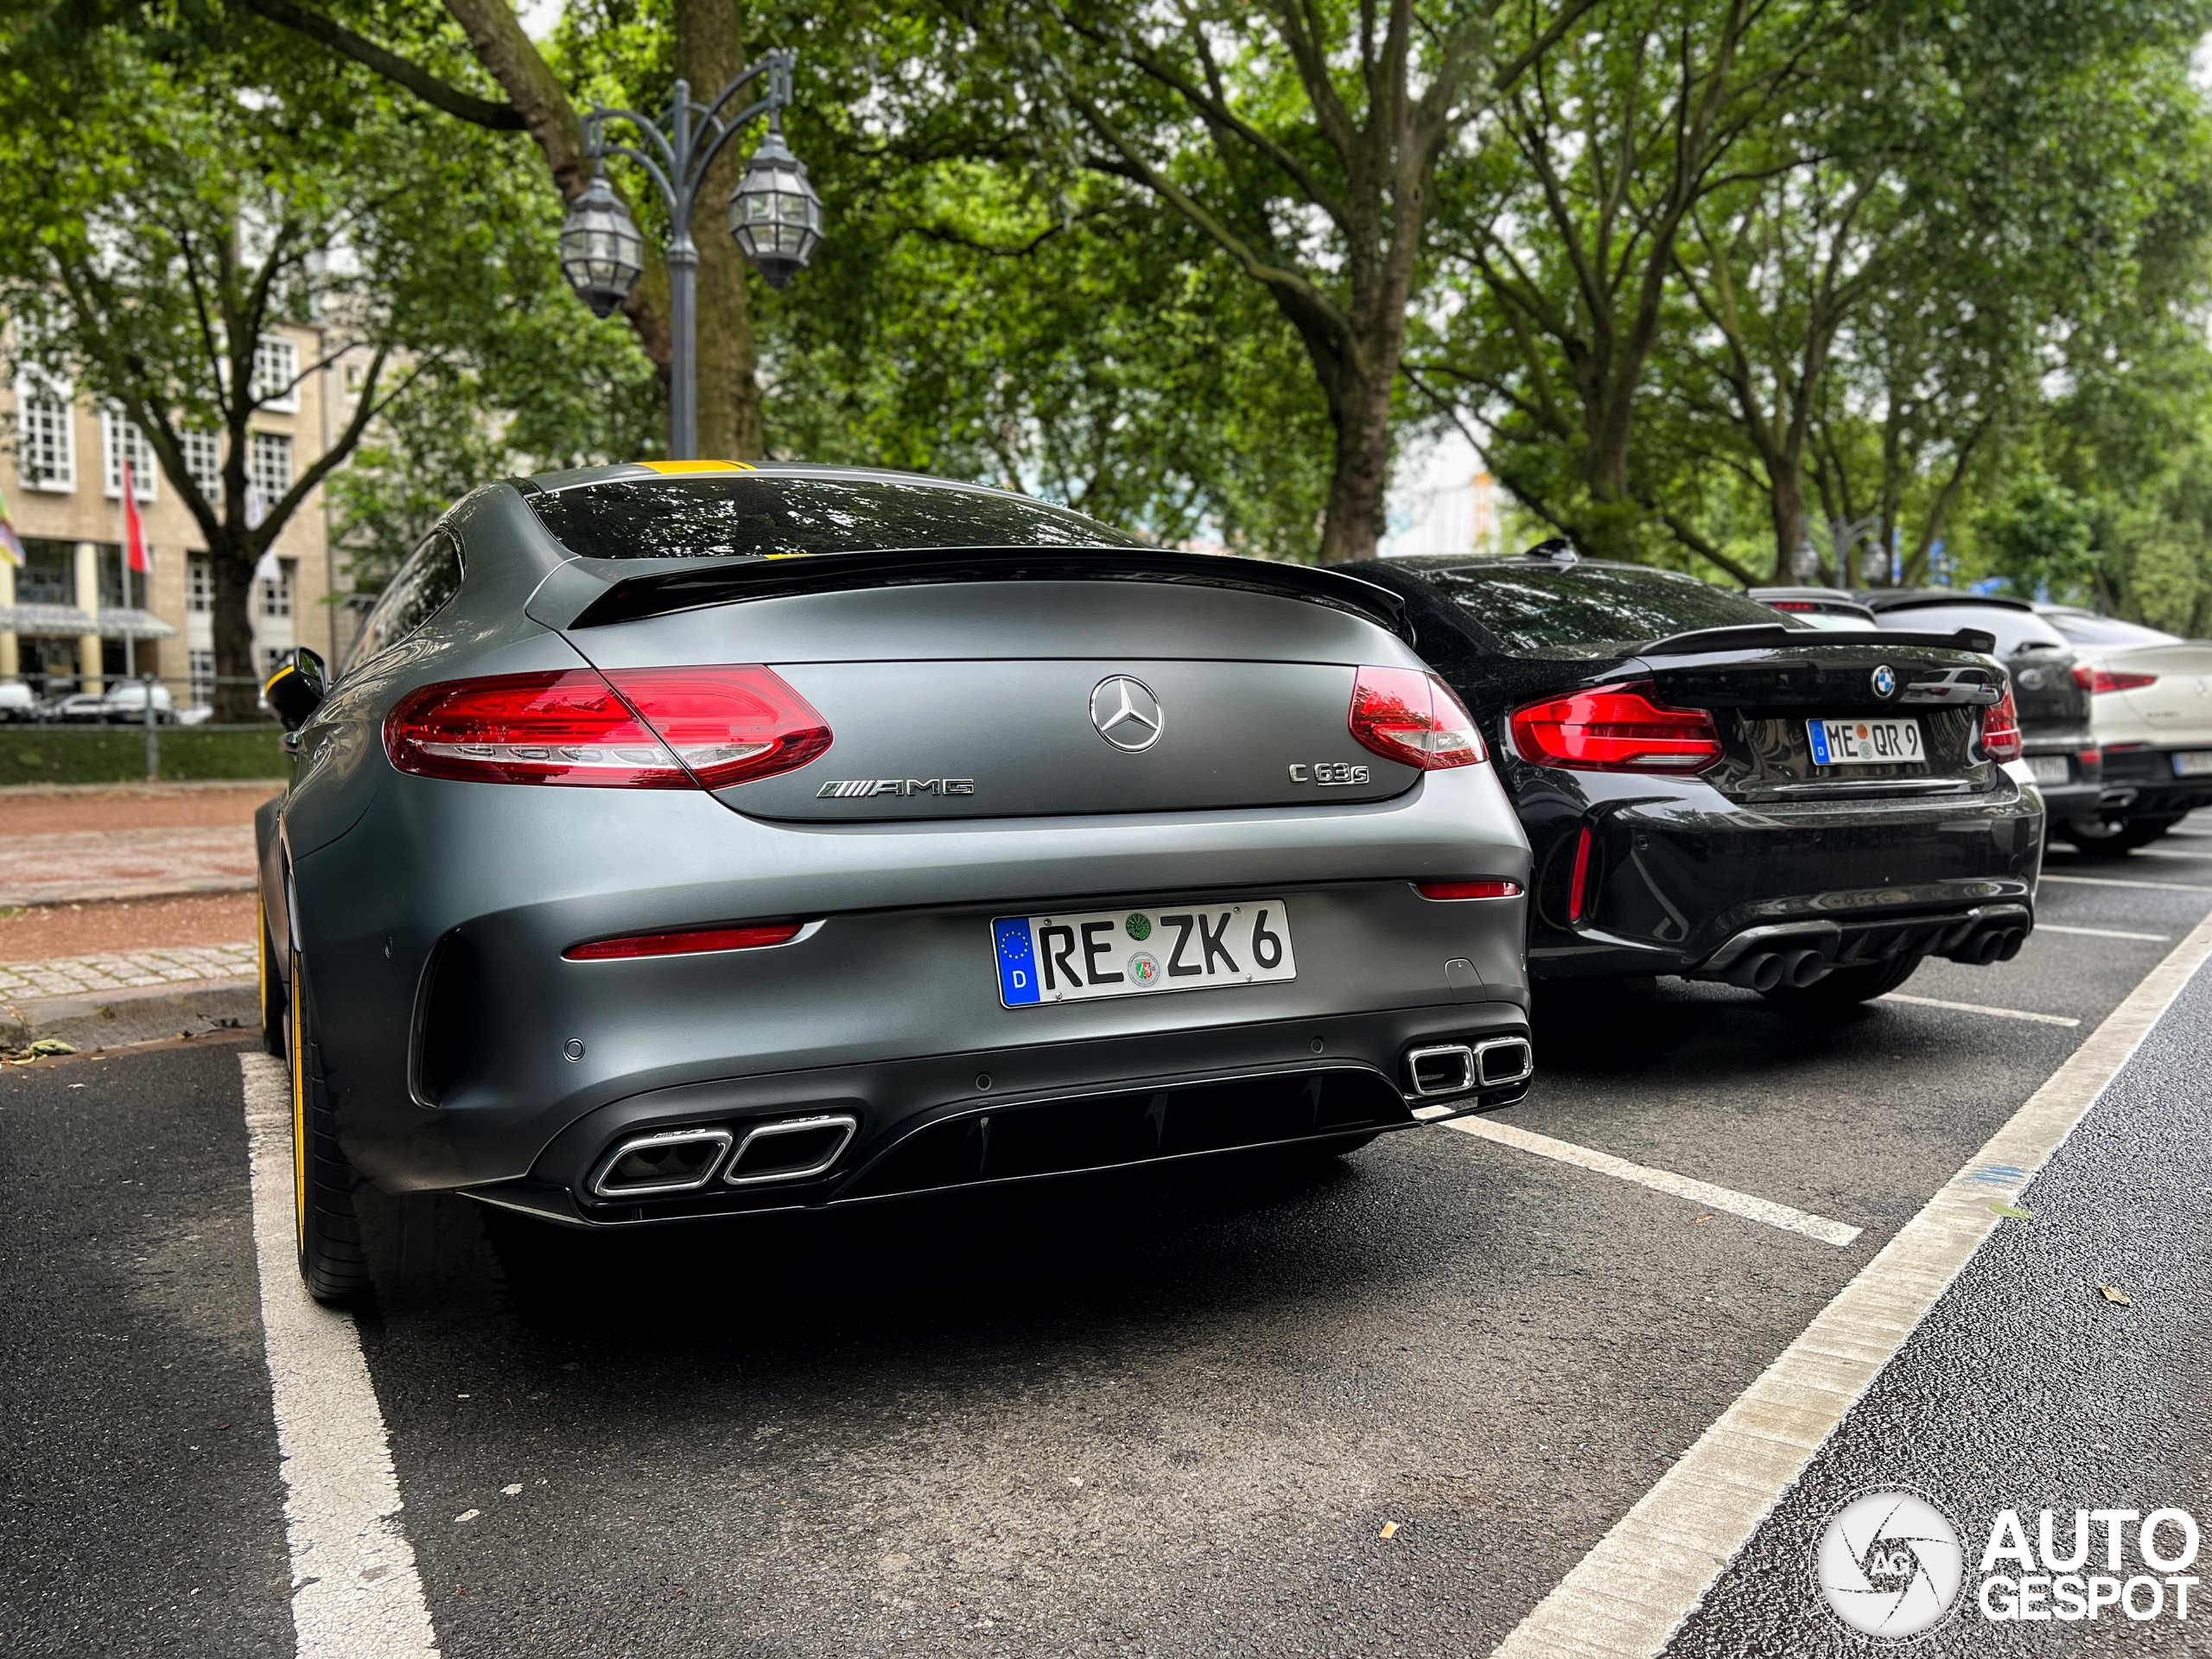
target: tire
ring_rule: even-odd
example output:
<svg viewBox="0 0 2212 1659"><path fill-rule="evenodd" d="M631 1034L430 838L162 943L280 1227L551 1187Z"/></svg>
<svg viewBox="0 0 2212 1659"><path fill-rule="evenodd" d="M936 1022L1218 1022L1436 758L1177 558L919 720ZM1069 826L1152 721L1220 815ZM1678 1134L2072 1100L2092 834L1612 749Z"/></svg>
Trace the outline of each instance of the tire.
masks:
<svg viewBox="0 0 2212 1659"><path fill-rule="evenodd" d="M262 1024L261 1044L265 1053L281 1059L287 1056L286 1031L287 1013L283 984L275 968L276 958L264 905L257 903L258 936L257 973Z"/></svg>
<svg viewBox="0 0 2212 1659"><path fill-rule="evenodd" d="M1910 956L1884 963L1833 970L1808 988L1797 988L1784 987L1759 993L1777 1007L1802 1014L1838 1014L1891 992L1909 980L1923 958Z"/></svg>
<svg viewBox="0 0 2212 1659"><path fill-rule="evenodd" d="M359 1180L338 1146L315 1034L309 997L300 958L293 955L288 1044L292 1090L296 1223L299 1271L308 1293L319 1302L340 1306L361 1297L371 1282L353 1197Z"/></svg>
<svg viewBox="0 0 2212 1659"><path fill-rule="evenodd" d="M2054 833L2070 842L2082 855L2098 858L2119 858L2164 836L2179 819L2177 816L2131 817L2116 819L2080 818L2067 821Z"/></svg>

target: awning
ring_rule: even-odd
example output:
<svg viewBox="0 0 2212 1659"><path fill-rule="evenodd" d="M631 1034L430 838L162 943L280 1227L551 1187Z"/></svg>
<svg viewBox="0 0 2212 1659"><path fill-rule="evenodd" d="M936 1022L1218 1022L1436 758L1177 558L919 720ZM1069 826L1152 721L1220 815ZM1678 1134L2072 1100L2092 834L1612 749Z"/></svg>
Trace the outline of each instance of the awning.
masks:
<svg viewBox="0 0 2212 1659"><path fill-rule="evenodd" d="M95 617L73 606L55 604L22 604L0 607L0 632L24 636L71 639L93 634L110 639L156 639L175 637L175 628L143 609L104 609Z"/></svg>

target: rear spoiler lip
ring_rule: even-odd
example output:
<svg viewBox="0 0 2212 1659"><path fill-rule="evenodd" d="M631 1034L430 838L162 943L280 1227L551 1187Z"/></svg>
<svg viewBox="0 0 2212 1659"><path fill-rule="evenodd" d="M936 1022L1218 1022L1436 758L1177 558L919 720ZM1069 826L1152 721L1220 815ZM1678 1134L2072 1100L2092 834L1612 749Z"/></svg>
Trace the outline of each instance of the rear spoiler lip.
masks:
<svg viewBox="0 0 2212 1659"><path fill-rule="evenodd" d="M1641 647L1632 654L1638 657L1684 656L1735 650L1827 645L1950 649L1980 654L1994 652L1995 635L1980 629L1962 628L1947 634L1881 629L1850 630L1793 629L1777 625L1751 624L1699 630L1672 636Z"/></svg>
<svg viewBox="0 0 2212 1659"><path fill-rule="evenodd" d="M1361 616L1412 645L1416 639L1403 599L1391 590L1338 569L1215 555L1103 546L1092 548L996 548L880 551L685 563L683 568L630 575L607 572L608 561L571 559L565 570L613 577L559 627L582 629L756 599L849 589L963 582L1022 580L1138 580L1236 588L1305 600Z"/></svg>

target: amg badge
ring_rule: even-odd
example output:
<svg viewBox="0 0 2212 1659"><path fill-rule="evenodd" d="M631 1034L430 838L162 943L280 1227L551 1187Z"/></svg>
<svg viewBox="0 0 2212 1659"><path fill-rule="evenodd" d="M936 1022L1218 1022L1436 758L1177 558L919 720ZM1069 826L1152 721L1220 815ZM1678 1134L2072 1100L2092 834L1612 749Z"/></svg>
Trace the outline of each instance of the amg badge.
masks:
<svg viewBox="0 0 2212 1659"><path fill-rule="evenodd" d="M880 779L835 780L823 783L818 790L817 798L849 798L931 795L940 797L969 796L975 794L976 784L973 779Z"/></svg>
<svg viewBox="0 0 2212 1659"><path fill-rule="evenodd" d="M1370 781L1370 768L1365 765L1338 762L1315 762L1309 764L1293 763L1288 766L1289 780L1295 785L1309 782L1324 786L1363 785Z"/></svg>

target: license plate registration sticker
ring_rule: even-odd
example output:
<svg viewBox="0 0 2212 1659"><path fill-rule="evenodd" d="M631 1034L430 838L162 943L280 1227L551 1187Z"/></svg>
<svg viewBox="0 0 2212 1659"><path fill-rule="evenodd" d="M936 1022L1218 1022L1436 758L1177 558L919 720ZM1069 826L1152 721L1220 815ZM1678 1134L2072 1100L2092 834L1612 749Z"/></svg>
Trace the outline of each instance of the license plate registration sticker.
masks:
<svg viewBox="0 0 2212 1659"><path fill-rule="evenodd" d="M2027 757L2027 764L2031 773L2036 783L2048 785L2065 785L2069 779L2069 764L2063 755Z"/></svg>
<svg viewBox="0 0 2212 1659"><path fill-rule="evenodd" d="M2176 752L2172 757L2175 773L2178 776L2212 775L2212 751Z"/></svg>
<svg viewBox="0 0 2212 1659"><path fill-rule="evenodd" d="M1808 726L1814 762L1819 766L1916 764L1927 760L1917 720L1808 720Z"/></svg>
<svg viewBox="0 0 2212 1659"><path fill-rule="evenodd" d="M992 930L1002 1004L1007 1007L1293 980L1297 974L1286 906L1279 898L1230 903L1185 904L1148 909L995 918Z"/></svg>

